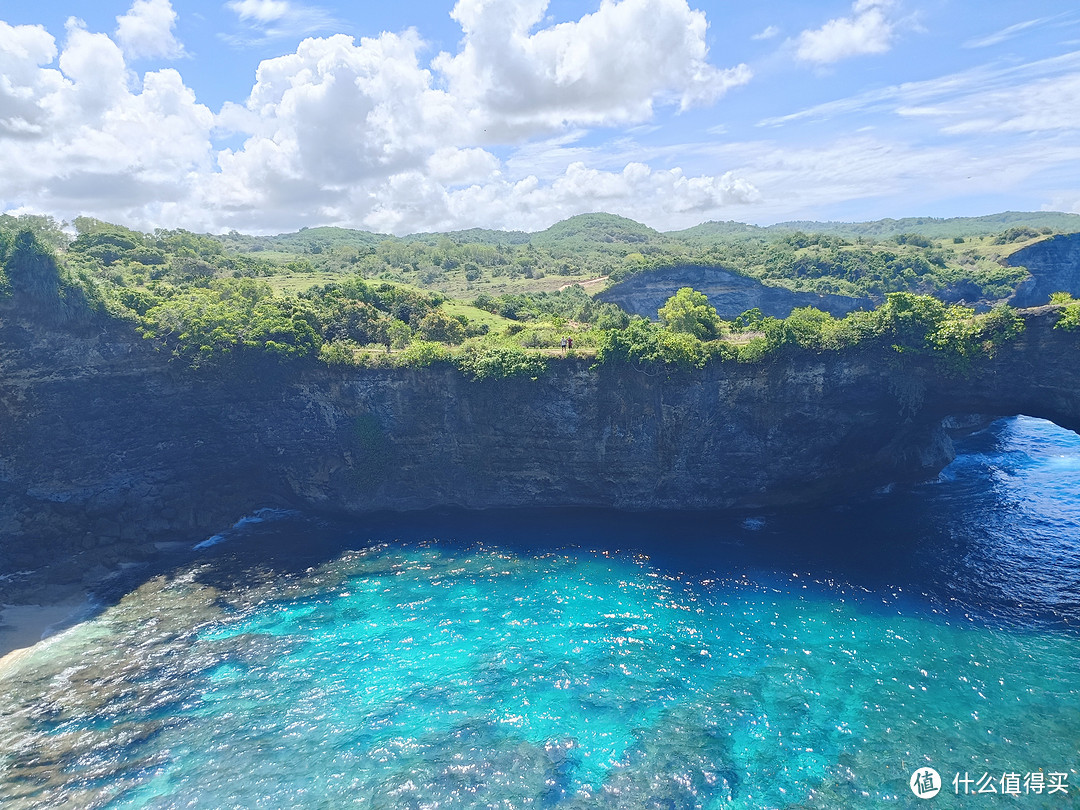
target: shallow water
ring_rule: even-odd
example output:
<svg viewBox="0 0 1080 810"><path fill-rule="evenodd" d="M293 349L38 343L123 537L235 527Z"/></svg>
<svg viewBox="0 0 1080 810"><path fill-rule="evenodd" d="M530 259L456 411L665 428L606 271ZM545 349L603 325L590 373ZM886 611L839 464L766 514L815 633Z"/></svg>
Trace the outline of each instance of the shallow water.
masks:
<svg viewBox="0 0 1080 810"><path fill-rule="evenodd" d="M1080 439L1043 421L1005 420L963 442L961 455L936 482L852 508L743 515L630 516L603 512L454 514L384 517L346 526L292 514L239 523L183 571L147 583L101 616L39 646L34 654L0 675L0 807L736 808L1080 806ZM913 771L927 767L938 770L946 787L925 806L908 787ZM980 779L1001 791L1017 773L1019 798L975 793ZM1039 774L1067 790L1032 792Z"/></svg>

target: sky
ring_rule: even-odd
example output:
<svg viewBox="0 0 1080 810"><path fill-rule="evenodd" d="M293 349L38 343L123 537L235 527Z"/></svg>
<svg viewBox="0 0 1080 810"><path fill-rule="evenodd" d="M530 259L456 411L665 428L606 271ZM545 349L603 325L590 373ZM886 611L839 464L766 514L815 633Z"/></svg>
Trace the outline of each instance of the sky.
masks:
<svg viewBox="0 0 1080 810"><path fill-rule="evenodd" d="M799 219L856 221L905 216L974 216L1008 210L1080 211L1080 9L1073 0L463 0L385 3L284 0L34 0L0 0L0 211L48 214L68 222L83 214L146 231L159 227L211 232L277 233L328 224L396 234L478 227L536 231L575 214L606 210L667 231L718 219L764 224Z"/></svg>

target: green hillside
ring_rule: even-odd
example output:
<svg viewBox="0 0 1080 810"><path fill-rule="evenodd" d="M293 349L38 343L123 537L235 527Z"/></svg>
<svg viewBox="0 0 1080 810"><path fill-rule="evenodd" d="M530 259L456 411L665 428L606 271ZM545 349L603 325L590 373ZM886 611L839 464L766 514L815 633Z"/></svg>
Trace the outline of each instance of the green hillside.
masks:
<svg viewBox="0 0 1080 810"><path fill-rule="evenodd" d="M770 226L769 230L780 231L798 231L835 234L851 237L869 236L881 238L888 238L907 233L915 233L934 238L942 238L995 235L1011 228L1049 229L1053 233L1069 233L1080 232L1080 215L1057 212L1004 212L978 217L884 219L875 221L854 223L802 221L785 222Z"/></svg>

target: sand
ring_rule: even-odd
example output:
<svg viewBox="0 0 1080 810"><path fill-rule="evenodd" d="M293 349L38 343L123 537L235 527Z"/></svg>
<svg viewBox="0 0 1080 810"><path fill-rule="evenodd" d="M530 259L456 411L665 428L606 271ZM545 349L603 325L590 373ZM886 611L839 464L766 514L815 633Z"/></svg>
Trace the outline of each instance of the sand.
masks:
<svg viewBox="0 0 1080 810"><path fill-rule="evenodd" d="M4 605L0 614L0 669L23 655L45 637L66 628L70 621L86 611L87 603L83 594L67 598L57 603L41 605Z"/></svg>

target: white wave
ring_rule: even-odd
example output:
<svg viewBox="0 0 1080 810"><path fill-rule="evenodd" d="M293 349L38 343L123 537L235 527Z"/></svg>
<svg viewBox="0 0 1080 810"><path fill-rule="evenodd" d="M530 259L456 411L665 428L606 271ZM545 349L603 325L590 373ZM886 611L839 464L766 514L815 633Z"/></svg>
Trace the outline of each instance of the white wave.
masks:
<svg viewBox="0 0 1080 810"><path fill-rule="evenodd" d="M203 550L229 540L234 534L242 532L248 527L277 520L282 520L302 514L295 510L265 507L257 510L251 514L242 517L233 524L231 528L220 534L216 534L193 546L193 550Z"/></svg>
<svg viewBox="0 0 1080 810"><path fill-rule="evenodd" d="M216 534L192 547L195 550L199 550L206 549L225 541L227 539L225 535L221 534Z"/></svg>

